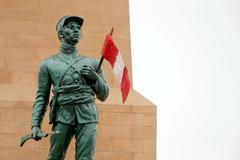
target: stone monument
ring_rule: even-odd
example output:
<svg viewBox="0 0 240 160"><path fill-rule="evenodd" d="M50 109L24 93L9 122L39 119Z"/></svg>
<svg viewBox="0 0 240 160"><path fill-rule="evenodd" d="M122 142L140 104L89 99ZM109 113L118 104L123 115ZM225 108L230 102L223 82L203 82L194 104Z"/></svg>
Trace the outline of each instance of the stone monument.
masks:
<svg viewBox="0 0 240 160"><path fill-rule="evenodd" d="M100 59L100 53L105 35L113 25L115 29L113 37L118 45L126 65L128 66L130 78L132 85L132 65L131 56L129 14L129 0L99 1L95 0L91 1L80 1L76 0L65 2L67 1L55 0L51 1L45 0L3 0L0 6L0 74L0 160L42 160L48 157L50 145L50 138L42 138L40 142L36 142L31 140L23 147L19 147L19 138L27 133L31 133L31 126L32 108L34 101L36 92L38 68L40 62L55 53L59 52L59 42L56 32L55 27L60 17L67 14L74 15L80 15L84 17L83 35L79 46L78 46L80 53L87 53L88 56ZM110 159L119 160L156 160L156 106L132 88L125 104L122 104L118 81L114 78L111 66L104 62L103 65L104 75L109 87L109 95L104 103L96 99L99 120L96 147L94 160L106 160ZM74 137L69 145L65 160L70 160L75 159L75 138ZM48 114L51 111L49 106L42 123L42 130L51 133L52 128L49 124Z"/></svg>

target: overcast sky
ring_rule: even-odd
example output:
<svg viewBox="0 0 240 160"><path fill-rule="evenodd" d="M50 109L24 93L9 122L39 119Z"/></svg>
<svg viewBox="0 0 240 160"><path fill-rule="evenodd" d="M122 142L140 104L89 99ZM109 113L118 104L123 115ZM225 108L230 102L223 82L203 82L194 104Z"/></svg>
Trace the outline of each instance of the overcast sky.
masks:
<svg viewBox="0 0 240 160"><path fill-rule="evenodd" d="M133 82L134 88L157 105L158 115L158 160L240 160L240 154L240 62L240 34L239 30L240 26L240 0L234 0L129 0L130 4L130 15L133 74Z"/></svg>

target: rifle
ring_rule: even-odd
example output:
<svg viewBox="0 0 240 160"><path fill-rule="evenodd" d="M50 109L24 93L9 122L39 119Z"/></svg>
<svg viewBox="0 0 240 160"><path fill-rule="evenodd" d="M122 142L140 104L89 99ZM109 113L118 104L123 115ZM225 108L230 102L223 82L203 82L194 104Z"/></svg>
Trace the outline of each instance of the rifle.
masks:
<svg viewBox="0 0 240 160"><path fill-rule="evenodd" d="M22 147L26 141L31 140L29 139L33 139L32 135L33 137L32 132L31 134L27 134L22 137L21 136L20 143L21 148ZM50 133L44 132L40 133L39 132L38 137L44 138L42 137L48 137L48 135L60 134L59 133L61 132L59 131L54 131Z"/></svg>

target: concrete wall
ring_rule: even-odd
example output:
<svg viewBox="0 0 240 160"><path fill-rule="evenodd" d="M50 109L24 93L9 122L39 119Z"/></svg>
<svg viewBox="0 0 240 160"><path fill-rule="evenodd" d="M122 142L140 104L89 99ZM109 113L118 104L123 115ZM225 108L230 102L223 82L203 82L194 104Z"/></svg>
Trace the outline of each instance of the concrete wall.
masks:
<svg viewBox="0 0 240 160"><path fill-rule="evenodd" d="M67 1L61 0L0 0L0 160L39 160L46 159L49 147L49 138L44 139L39 142L30 141L22 148L19 147L19 139L23 134L30 133L32 104L35 97L37 72L40 61L58 52L59 46L59 42L56 35L55 26L60 17L64 15L79 15L85 17L85 22L83 30L84 37L78 48L83 55L99 58L102 45L105 35L110 30L113 25L115 26L114 34L114 38L122 54L131 76L131 62L129 24L128 4L128 0L101 0L103 1L71 0ZM110 95L108 99L105 103L97 102L100 118L98 138L95 160L147 160L154 160L156 152L156 109L154 105L132 89L125 105L122 105L117 81L114 78L109 64L105 62L103 66L106 79L110 86ZM73 140L66 157L67 160L74 159L74 140ZM51 126L48 125L48 116L46 115L44 120L43 131L51 131Z"/></svg>

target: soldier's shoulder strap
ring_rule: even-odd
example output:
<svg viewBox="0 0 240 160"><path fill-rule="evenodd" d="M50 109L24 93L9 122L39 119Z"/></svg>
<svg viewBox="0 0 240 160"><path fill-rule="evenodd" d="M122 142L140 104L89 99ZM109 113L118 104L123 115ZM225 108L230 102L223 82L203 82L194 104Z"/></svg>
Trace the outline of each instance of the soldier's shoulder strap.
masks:
<svg viewBox="0 0 240 160"><path fill-rule="evenodd" d="M55 87L60 87L60 85L65 75L69 69L81 59L79 56L75 61L74 61L71 63L65 60L60 56L58 55L54 55L55 58L57 58L63 62L68 65L65 69L61 74L59 78L59 80L57 84L56 83Z"/></svg>

